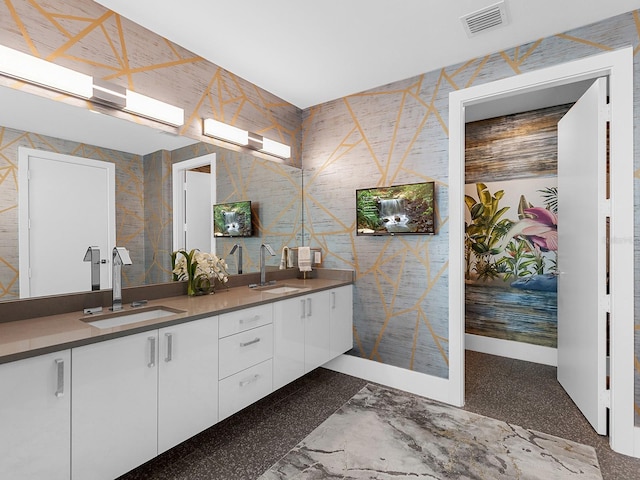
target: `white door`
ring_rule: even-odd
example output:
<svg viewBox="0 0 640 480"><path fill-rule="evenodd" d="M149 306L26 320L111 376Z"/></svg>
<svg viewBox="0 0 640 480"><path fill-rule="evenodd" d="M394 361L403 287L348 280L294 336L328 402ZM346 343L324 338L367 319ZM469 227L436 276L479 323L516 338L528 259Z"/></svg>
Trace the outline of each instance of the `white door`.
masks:
<svg viewBox="0 0 640 480"><path fill-rule="evenodd" d="M187 251L196 248L202 251L207 252L211 251L211 240L213 236L212 222L213 214L212 210L211 181L211 174L195 171L186 171L185 186L185 217L186 221L185 232L185 245Z"/></svg>
<svg viewBox="0 0 640 480"><path fill-rule="evenodd" d="M607 86L605 78L599 78L558 123L558 233L559 237L558 266L561 273L558 280L558 380L587 419L599 434L606 434L607 411L604 400L606 392L606 304L607 297L606 192L606 158Z"/></svg>
<svg viewBox="0 0 640 480"><path fill-rule="evenodd" d="M82 261L89 246L99 246L101 258L107 260L101 267L100 288L111 288L111 266L109 261L115 241L115 164L49 152L21 148L19 153L20 199L19 227L20 237L20 298L77 292L91 290L91 263Z"/></svg>

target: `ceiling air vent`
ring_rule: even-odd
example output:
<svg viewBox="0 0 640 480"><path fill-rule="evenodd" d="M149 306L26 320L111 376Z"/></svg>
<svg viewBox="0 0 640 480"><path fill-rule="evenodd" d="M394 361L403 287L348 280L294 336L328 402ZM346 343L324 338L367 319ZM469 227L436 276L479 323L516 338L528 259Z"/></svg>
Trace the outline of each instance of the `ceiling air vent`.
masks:
<svg viewBox="0 0 640 480"><path fill-rule="evenodd" d="M500 2L472 13L461 17L463 23L468 36L472 37L481 33L508 24L507 14L504 1Z"/></svg>

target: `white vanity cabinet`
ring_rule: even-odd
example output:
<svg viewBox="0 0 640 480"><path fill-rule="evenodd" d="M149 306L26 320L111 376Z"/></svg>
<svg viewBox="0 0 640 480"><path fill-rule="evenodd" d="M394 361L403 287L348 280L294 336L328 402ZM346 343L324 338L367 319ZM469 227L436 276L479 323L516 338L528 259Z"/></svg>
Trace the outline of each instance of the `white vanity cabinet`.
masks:
<svg viewBox="0 0 640 480"><path fill-rule="evenodd" d="M280 388L330 360L331 356L331 334L330 330L331 316L331 290L319 292L274 303L274 390Z"/></svg>
<svg viewBox="0 0 640 480"><path fill-rule="evenodd" d="M221 420L229 416L272 392L273 324L272 326L273 310L272 304L268 304L220 315L219 336L219 419Z"/></svg>
<svg viewBox="0 0 640 480"><path fill-rule="evenodd" d="M217 316L102 342L73 349L72 475L73 479L111 480L130 470L214 424L217 420L218 325Z"/></svg>
<svg viewBox="0 0 640 480"><path fill-rule="evenodd" d="M157 361L157 330L132 335L72 349L73 373L72 394L73 398L72 421L72 479L111 480L147 461L157 455L157 400L158 384Z"/></svg>
<svg viewBox="0 0 640 480"><path fill-rule="evenodd" d="M0 365L0 477L14 480L38 480L46 478L52 480L70 480L70 376L71 358L70 349L59 352L7 363Z"/></svg>
<svg viewBox="0 0 640 480"><path fill-rule="evenodd" d="M218 317L215 316L160 329L158 338L159 344L158 373L159 377L158 392L158 455L215 424L218 420Z"/></svg>
<svg viewBox="0 0 640 480"><path fill-rule="evenodd" d="M331 320L330 325L331 339L330 343L331 357L332 359L352 349L353 347L353 289L352 285L347 285L331 290Z"/></svg>

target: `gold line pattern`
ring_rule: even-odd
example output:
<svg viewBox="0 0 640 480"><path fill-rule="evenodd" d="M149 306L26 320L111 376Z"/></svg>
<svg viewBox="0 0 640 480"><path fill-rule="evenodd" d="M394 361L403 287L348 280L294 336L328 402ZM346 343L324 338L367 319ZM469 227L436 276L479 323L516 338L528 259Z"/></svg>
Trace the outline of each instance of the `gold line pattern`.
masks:
<svg viewBox="0 0 640 480"><path fill-rule="evenodd" d="M430 348L444 366L448 361L446 331L442 331L442 320L430 312L431 305L440 305L438 286L448 267L436 239L397 242L381 241L376 243L376 253L371 253L355 235L349 209L335 204L345 200L320 191L325 177L338 169L354 176L343 187L350 189L353 184L367 186L434 179L443 192L447 184L438 178L446 168L443 164L432 167L430 144L446 141L448 135L446 94L452 90L470 86L491 77L491 70L502 60L517 75L526 67L538 68L531 55L544 47L543 38L533 43L419 76L414 79L342 99L331 104L335 108L343 108L342 127L326 153L318 153L322 158L309 160L320 164L305 173L304 209L305 223L313 243L322 246L328 264L355 269L357 276L356 286L370 282L375 291L363 293L367 302L381 305L375 319L380 320L371 345L363 333L364 323L354 326L354 341L359 355L384 362L383 347L395 325L404 321L410 332L405 345L406 367L412 369L424 363L424 350ZM291 164L301 165L299 142L314 151L311 135L319 120L329 114L327 105L310 108L301 125L301 112L271 95L92 2L74 1L2 0L9 15L0 21L11 26L12 43L35 55L63 63L100 78L117 81L169 102L186 106L188 122L179 133L200 136L200 118L208 116L293 144L295 154ZM2 153L16 140L7 138L0 130L0 192L17 187L17 166ZM605 51L614 47L589 39L591 30L587 27L576 32L554 36L570 45L586 46ZM250 186L230 161L224 165L233 179L231 196L244 195ZM10 281L1 280L0 297L12 288L16 278L14 262L3 253L0 257L0 271L9 270ZM132 200L142 201L139 187L134 180L124 178L118 183ZM403 288L419 283L421 292L411 306L401 305ZM55 150L51 140L25 134L23 141L30 145ZM370 107L374 102L385 110L376 113L385 117L385 124L372 123L371 114L363 107L365 100ZM631 18L635 29L634 54L639 52L640 16L635 10ZM176 89L171 81L178 78L197 78L206 88L190 84ZM0 205L1 218L16 211L17 202ZM404 274L417 266L422 269L418 280ZM636 392L640 389L640 369L636 352ZM414 150L424 147L427 151L416 161ZM438 210L439 227L446 225L447 217L441 218ZM374 318L357 320L374 326ZM640 179L640 168L633 176Z"/></svg>

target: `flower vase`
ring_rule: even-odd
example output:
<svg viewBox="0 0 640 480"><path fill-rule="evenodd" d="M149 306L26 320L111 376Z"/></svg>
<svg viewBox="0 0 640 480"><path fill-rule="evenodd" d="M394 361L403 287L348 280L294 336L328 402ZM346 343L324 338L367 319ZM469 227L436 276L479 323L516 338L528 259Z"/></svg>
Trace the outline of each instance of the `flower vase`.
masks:
<svg viewBox="0 0 640 480"><path fill-rule="evenodd" d="M197 292L195 286L195 279L189 276L187 279L187 295L190 296L196 296Z"/></svg>
<svg viewBox="0 0 640 480"><path fill-rule="evenodd" d="M213 289L212 283L208 276L201 274L194 278L188 277L187 282L187 295L192 296L205 295L211 293Z"/></svg>

